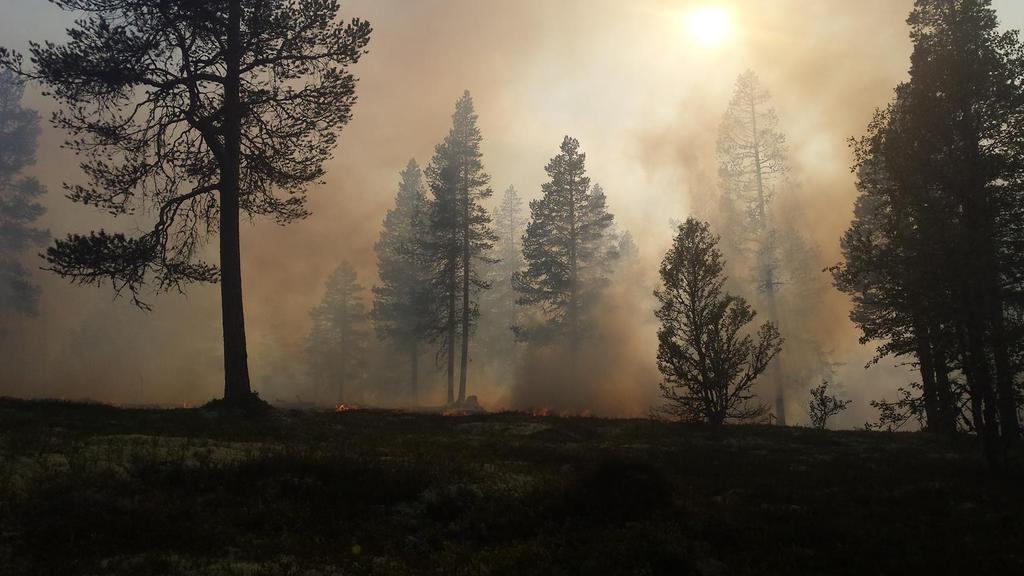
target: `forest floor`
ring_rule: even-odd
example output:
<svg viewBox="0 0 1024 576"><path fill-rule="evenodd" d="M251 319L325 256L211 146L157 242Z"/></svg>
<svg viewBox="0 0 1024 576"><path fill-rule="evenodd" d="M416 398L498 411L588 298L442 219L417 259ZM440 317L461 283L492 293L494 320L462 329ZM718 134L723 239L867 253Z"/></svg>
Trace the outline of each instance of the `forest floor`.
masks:
<svg viewBox="0 0 1024 576"><path fill-rule="evenodd" d="M969 438L951 442L916 433L827 432L804 429L739 426L717 429L644 420L540 417L514 413L453 417L385 411L309 412L274 410L256 416L200 410L129 410L98 405L0 400L0 574L235 575L528 575L965 574L1024 574L1024 482L990 477Z"/></svg>

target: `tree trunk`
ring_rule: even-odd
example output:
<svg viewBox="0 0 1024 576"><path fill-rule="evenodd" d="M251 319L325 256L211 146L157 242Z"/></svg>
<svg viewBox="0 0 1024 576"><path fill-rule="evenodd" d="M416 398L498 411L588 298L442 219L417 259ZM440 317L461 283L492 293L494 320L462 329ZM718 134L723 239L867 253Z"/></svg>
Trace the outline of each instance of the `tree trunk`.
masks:
<svg viewBox="0 0 1024 576"><path fill-rule="evenodd" d="M465 401L466 395L469 348L470 324L470 278L471 266L469 204L469 193L464 182L463 215L462 277L462 311L461 342L460 376L458 400L459 404Z"/></svg>
<svg viewBox="0 0 1024 576"><path fill-rule="evenodd" d="M966 351L964 359L964 371L971 393L976 430L982 446L982 450L990 467L995 470L1002 470L1004 461L1002 456L997 417L997 411L992 380L982 341L980 322L976 319L966 319L967 334Z"/></svg>
<svg viewBox="0 0 1024 576"><path fill-rule="evenodd" d="M958 408L954 402L949 375L950 371L944 346L936 343L933 338L933 357L936 380L936 388L938 411L941 419L939 423L938 432L952 436L956 433ZM932 332L937 335L937 330Z"/></svg>
<svg viewBox="0 0 1024 576"><path fill-rule="evenodd" d="M940 430L942 418L939 414L936 387L936 375L932 345L929 332L924 323L917 321L915 325L916 344L919 367L922 383L922 393L925 410L926 427L933 432Z"/></svg>
<svg viewBox="0 0 1024 576"><path fill-rule="evenodd" d="M455 321L456 307L455 277L456 271L454 265L454 259L452 259L449 283L449 291L447 337L447 402L449 405L454 403L454 378L455 356Z"/></svg>
<svg viewBox="0 0 1024 576"><path fill-rule="evenodd" d="M241 17L241 0L232 0L229 5L228 30L226 57L226 78L224 100L224 154L220 195L220 237L221 287L225 382L224 399L229 402L245 402L252 396L251 392L248 369L243 307L240 253L240 229L239 222L241 117L240 80L241 41L240 37Z"/></svg>
<svg viewBox="0 0 1024 576"><path fill-rule="evenodd" d="M753 149L753 157L755 173L755 180L758 197L758 235L759 251L757 265L759 269L759 280L765 293L768 303L770 320L779 325L780 321L777 311L775 292L774 271L771 269L767 254L769 242L767 220L767 199L765 195L760 153L756 102L752 93L750 103L752 127ZM771 376L775 390L775 401L776 421L779 426L787 426L785 402L785 390L781 356L772 361Z"/></svg>
<svg viewBox="0 0 1024 576"><path fill-rule="evenodd" d="M993 356L995 364L996 389L998 398L998 407L1003 441L1008 450L1019 442L1020 424L1017 412L1017 400L1014 382L1014 375L1008 351L1005 323L1003 312L1002 300L997 286L993 291L997 293L989 300L991 313Z"/></svg>

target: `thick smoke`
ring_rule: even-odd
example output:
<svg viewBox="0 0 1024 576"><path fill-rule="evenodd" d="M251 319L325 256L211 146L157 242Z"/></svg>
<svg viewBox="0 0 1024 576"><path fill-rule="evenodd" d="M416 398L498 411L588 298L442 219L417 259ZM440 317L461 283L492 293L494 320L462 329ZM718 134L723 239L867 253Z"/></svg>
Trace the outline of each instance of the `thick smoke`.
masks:
<svg viewBox="0 0 1024 576"><path fill-rule="evenodd" d="M524 364L512 389L478 379L470 387L487 407L545 407L617 415L643 415L656 399L655 332L650 294L655 286L657 265L671 239L671 221L709 214L718 191L714 139L737 73L754 68L773 96L788 141L798 188L786 202L806 216L804 234L820 245L824 262L838 259L838 237L851 216L854 191L846 139L862 132L874 108L885 103L906 72L910 46L904 21L912 0L726 1L738 25L734 39L716 50L701 48L688 39L681 15L704 2L657 0L524 0L519 2L355 0L343 2L343 15L368 18L375 26L370 55L357 68L359 102L323 184L310 191L312 217L284 229L261 221L243 230L243 276L253 384L266 399L295 399L307 393L302 340L309 329L309 309L320 299L327 274L342 260L350 260L366 287L375 282L374 242L398 184L398 173L411 156L424 163L447 130L454 101L466 87L474 93L484 140L484 160L496 192L514 184L526 199L538 196L545 166L565 133L578 138L587 154L590 176L603 185L620 229L631 231L640 251L635 276L619 279L607 292L601 334L587 353L594 359L583 383L562 388L555 361ZM198 403L218 395L221 384L217 288L197 285L186 295L151 296L154 313L142 313L104 290L73 287L45 272L37 273L43 292L39 319L17 320L15 341L4 352L0 394L97 399L125 403ZM813 334L842 366L835 377L856 405L841 424L859 425L872 414L865 401L891 392L908 377L905 368L861 369L871 355L847 320L848 301L829 289ZM72 156L58 148L65 136L47 126L34 172L51 191L44 225L56 236L97 227L131 229L135 222L115 222L60 197L61 183L82 181ZM24 50L29 39L60 41L69 19L51 6L28 0L6 0L0 35L7 46ZM27 104L48 117L53 105L30 86ZM423 401L440 401L444 390L434 386Z"/></svg>

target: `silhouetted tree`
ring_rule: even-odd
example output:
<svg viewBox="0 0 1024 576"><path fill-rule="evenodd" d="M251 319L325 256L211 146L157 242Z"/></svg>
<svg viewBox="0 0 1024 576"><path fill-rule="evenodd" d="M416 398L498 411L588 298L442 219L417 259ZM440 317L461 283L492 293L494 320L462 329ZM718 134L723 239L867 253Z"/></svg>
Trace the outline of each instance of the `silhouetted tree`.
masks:
<svg viewBox="0 0 1024 576"><path fill-rule="evenodd" d="M1024 146L1018 136L1024 129L1024 56L1017 32L1000 32L996 14L987 0L956 1L918 0L909 20L914 47L909 81L898 88L896 101L876 119L860 146L861 198L854 223L844 238L845 263L835 268L837 286L855 296L855 319L866 337L880 337L886 341L881 352L916 355L922 372L921 403L929 425L951 430L962 413L957 398L960 388L950 374L960 372L969 404L968 427L977 431L990 464L1003 467L1008 447L1019 438L1020 385L1024 290L1024 189Z"/></svg>
<svg viewBox="0 0 1024 576"><path fill-rule="evenodd" d="M857 185L860 195L855 204L853 222L841 240L844 262L831 269L836 287L852 296L854 306L850 318L862 329L861 343L879 343L873 364L887 356L916 358L916 365L920 372L924 423L932 430L949 433L955 429L955 402L950 376L955 364L949 352L952 345L947 312L950 303L939 265L948 240L941 233L930 211L922 212L921 198L915 198L916 190L923 190L920 169L907 152L920 147L905 148L912 143L905 85L896 90L900 95L892 105L876 114L865 137L855 142Z"/></svg>
<svg viewBox="0 0 1024 576"><path fill-rule="evenodd" d="M779 230L771 216L771 206L780 186L785 185L788 168L785 139L778 127L778 119L771 105L769 93L762 87L754 71L747 71L737 79L734 93L721 124L717 148L720 166L721 206L724 233L736 253L734 257L750 261L754 285L763 296L769 319L779 322L777 293L780 287ZM786 425L784 381L780 363L775 362L772 373L776 393L775 414L779 424Z"/></svg>
<svg viewBox="0 0 1024 576"><path fill-rule="evenodd" d="M1003 32L989 0L946 1L918 0L908 21L915 47L912 55L908 96L915 115L915 142L924 144L929 152L919 166L932 193L929 209L940 208L956 242L951 244L949 275L956 313L966 343L960 359L974 399L980 402L976 416L978 429L1001 437L1008 446L1020 437L1020 425L1017 412L1021 396L1017 380L1022 368L1013 364L1014 348L1020 345L1021 332L1013 326L1024 298L1024 189L1024 146L1018 136L1024 131L1024 94L1019 87L1024 83L1024 48L1017 32Z"/></svg>
<svg viewBox="0 0 1024 576"><path fill-rule="evenodd" d="M378 336L391 342L410 356L410 397L415 401L418 387L418 364L421 343L428 338L432 317L431 295L428 284L430 277L430 263L423 249L423 240L428 231L429 215L422 174L415 160L411 160L402 172L394 207L386 214L380 236L375 246L380 284L372 288L374 296L372 316Z"/></svg>
<svg viewBox="0 0 1024 576"><path fill-rule="evenodd" d="M449 133L435 149L434 157L426 170L427 181L432 193L429 246L433 267L432 294L439 307L433 332L440 338L442 351L447 353L448 402L454 403L455 343L458 328L461 353L458 403L466 400L469 353L469 337L479 310L474 292L488 287L476 263L490 261L486 255L497 239L491 228L491 218L480 202L493 194L488 185L490 178L484 171L480 146L482 140L471 95L467 90L456 104Z"/></svg>
<svg viewBox="0 0 1024 576"><path fill-rule="evenodd" d="M822 384L811 389L808 411L812 426L818 429L825 429L827 425L828 419L837 415L844 411L852 402L848 400L842 400L836 396L829 393L829 385L828 381L823 381Z"/></svg>
<svg viewBox="0 0 1024 576"><path fill-rule="evenodd" d="M591 187L585 164L585 154L579 151L579 141L566 135L560 147L560 152L544 167L550 180L542 186L543 196L530 202L531 218L523 238L523 254L527 268L513 276L520 304L539 307L542 317L541 325L520 327L519 334L526 339L566 338L574 362L580 341L586 329L587 313L607 279L610 266L608 232L615 218L607 211L605 195L598 185Z"/></svg>
<svg viewBox="0 0 1024 576"><path fill-rule="evenodd" d="M117 293L128 290L136 302L143 284L153 284L158 291L181 290L186 282L221 282L226 401L243 402L251 398L245 338L240 265L239 220L241 213L271 217L281 225L306 216L304 188L323 177L323 164L335 147L338 130L348 122L355 99L355 78L348 70L365 52L372 28L362 19L339 24L337 0L180 0L63 0L57 5L83 15L70 31L67 44L32 44L30 51L35 71L29 74L47 86L62 106L53 121L72 135L69 146L86 158L82 166L89 184L68 186L68 196L74 201L115 214L153 214L153 226L137 235L104 231L70 235L46 251L48 265L61 276L86 285L109 281ZM220 234L219 267L197 259L203 245L213 234ZM4 67L21 70L21 57L3 50L0 61Z"/></svg>
<svg viewBox="0 0 1024 576"><path fill-rule="evenodd" d="M24 83L10 71L0 70L0 315L18 314L31 315L37 312L39 288L31 282L28 270L23 262L24 252L31 247L45 245L49 238L49 232L32 226L46 211L35 199L45 193L45 189L36 179L23 174L24 170L35 163L38 136L40 132L38 114L22 106ZM0 336L4 330L0 326Z"/></svg>
<svg viewBox="0 0 1024 576"><path fill-rule="evenodd" d="M725 293L724 260L718 246L718 239L707 224L691 218L680 226L672 247L663 259L660 270L663 287L654 293L661 305L655 314L662 326L659 331L658 366L664 378L660 385L667 413L676 418L722 424L728 419L746 420L764 414L765 406L758 402L752 403L754 382L781 350L783 340L772 322L763 323L754 335L744 333L745 327L752 322L756 314L743 298Z"/></svg>
<svg viewBox="0 0 1024 576"><path fill-rule="evenodd" d="M338 403L344 403L346 387L364 378L366 366L367 323L368 317L362 299L363 286L358 284L356 272L348 262L343 262L332 272L326 283L324 296L320 304L313 308L310 313L313 324L308 340L308 348L311 354L315 373L336 386Z"/></svg>

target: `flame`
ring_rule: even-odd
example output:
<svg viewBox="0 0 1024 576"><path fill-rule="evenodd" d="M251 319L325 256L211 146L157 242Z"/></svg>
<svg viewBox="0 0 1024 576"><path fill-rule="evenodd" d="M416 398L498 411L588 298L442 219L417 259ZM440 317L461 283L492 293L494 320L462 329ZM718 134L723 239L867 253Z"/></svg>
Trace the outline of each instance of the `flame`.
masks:
<svg viewBox="0 0 1024 576"><path fill-rule="evenodd" d="M335 408L335 412L346 412L356 410L358 409L358 407L350 404L340 403Z"/></svg>

